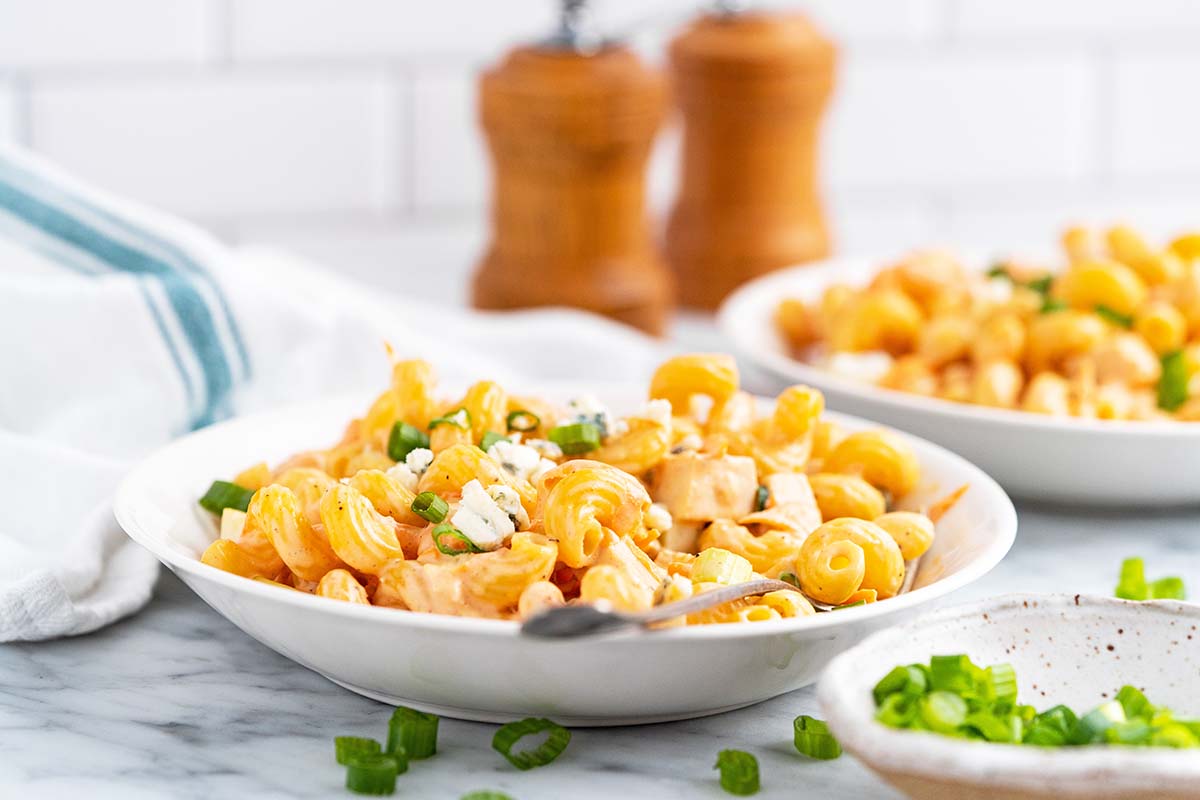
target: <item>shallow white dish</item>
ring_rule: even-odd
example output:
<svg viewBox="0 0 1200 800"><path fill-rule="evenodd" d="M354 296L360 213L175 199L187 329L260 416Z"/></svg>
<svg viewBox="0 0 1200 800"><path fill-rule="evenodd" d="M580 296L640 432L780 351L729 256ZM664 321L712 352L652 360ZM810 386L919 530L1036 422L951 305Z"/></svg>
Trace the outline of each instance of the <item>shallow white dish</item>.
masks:
<svg viewBox="0 0 1200 800"><path fill-rule="evenodd" d="M1017 521L1011 502L995 482L956 455L909 437L924 469L923 485L909 497L915 503L931 501L967 482L972 488L940 522L938 539L922 563L915 591L880 603L799 620L696 627L555 643L521 637L515 622L459 618L348 604L255 582L203 565L198 555L217 535L216 526L196 502L211 481L264 459L274 463L294 452L338 440L347 420L367 409L369 397L332 399L220 424L183 438L150 456L124 479L115 499L115 516L130 536L157 556L212 607L256 639L297 662L362 695L459 718L497 722L536 714L570 725L619 725L701 716L756 703L814 681L830 658L875 630L895 624L994 568L1012 546ZM645 397L640 391L596 392L614 410L635 409ZM875 427L850 418L839 418L850 428ZM545 391L545 397L567 396L566 392Z"/></svg>
<svg viewBox="0 0 1200 800"><path fill-rule="evenodd" d="M1078 711L1090 710L1128 683L1142 688L1152 703L1168 706L1184 719L1200 716L1195 677L1200 669L1200 606L1173 601L1131 602L1102 597L1057 594L1053 595L1008 595L941 610L921 617L920 621L876 634L833 660L819 683L818 696L829 725L842 746L910 797L1004 800L1030 798L1195 798L1200 791L1200 761L1195 750L1105 747L1047 749L954 739L930 733L890 729L874 721L873 686L895 665L928 661L931 655L966 653L976 664L1012 663L1018 676L1020 701L1045 709L1062 702Z"/></svg>
<svg viewBox="0 0 1200 800"><path fill-rule="evenodd" d="M831 408L871 419L921 436L956 451L995 477L1011 494L1024 498L1095 505L1175 505L1200 503L1200 423L1098 421L1054 418L1029 413L970 405L896 391L849 379L793 359L774 323L775 308L784 297L816 300L827 286L836 283L863 285L881 268L882 260L833 260L776 272L746 284L726 299L719 312L719 326L744 363L759 370L779 389L791 383L804 383L823 390Z"/></svg>

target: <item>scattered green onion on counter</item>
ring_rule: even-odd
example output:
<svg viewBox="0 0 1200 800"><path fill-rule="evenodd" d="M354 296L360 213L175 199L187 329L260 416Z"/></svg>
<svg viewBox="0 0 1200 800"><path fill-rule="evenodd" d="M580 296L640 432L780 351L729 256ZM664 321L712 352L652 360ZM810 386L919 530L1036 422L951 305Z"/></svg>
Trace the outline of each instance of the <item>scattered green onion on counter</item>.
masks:
<svg viewBox="0 0 1200 800"><path fill-rule="evenodd" d="M492 747L515 767L523 771L547 765L559 757L569 744L572 735L567 729L545 718L528 718L502 726L493 737ZM546 739L536 747L515 752L513 748L521 738L543 732L547 733Z"/></svg>
<svg viewBox="0 0 1200 800"><path fill-rule="evenodd" d="M541 423L540 417L527 410L514 410L507 415L506 422L506 427L509 432L521 432L523 433L535 430Z"/></svg>
<svg viewBox="0 0 1200 800"><path fill-rule="evenodd" d="M842 752L840 745L830 732L825 722L807 715L802 715L794 718L794 744L797 751L811 758L823 760L829 760L838 758Z"/></svg>
<svg viewBox="0 0 1200 800"><path fill-rule="evenodd" d="M393 756L382 754L352 756L347 762L346 788L359 794L378 795L389 795L394 793L397 775L401 772L398 762Z"/></svg>
<svg viewBox="0 0 1200 800"><path fill-rule="evenodd" d="M350 759L381 754L382 750L380 743L373 739L358 737L343 736L335 738L335 752L337 763L343 765L347 765Z"/></svg>
<svg viewBox="0 0 1200 800"><path fill-rule="evenodd" d="M413 512L429 522L440 523L445 519L449 509L448 502L433 492L427 491L416 495L410 507Z"/></svg>
<svg viewBox="0 0 1200 800"><path fill-rule="evenodd" d="M601 446L601 432L599 427L593 423L581 422L557 426L549 431L548 436L549 440L558 445L565 455L577 455L595 450Z"/></svg>
<svg viewBox="0 0 1200 800"><path fill-rule="evenodd" d="M396 708L389 722L387 748L388 753L402 753L406 759L417 760L427 758L436 753L439 718L438 716L401 706Z"/></svg>
<svg viewBox="0 0 1200 800"><path fill-rule="evenodd" d="M253 496L254 491L231 482L217 480L212 482L208 490L198 501L203 508L218 515L226 508L232 508L242 511L246 511Z"/></svg>
<svg viewBox="0 0 1200 800"><path fill-rule="evenodd" d="M753 795L760 789L759 773L757 760L752 754L737 750L722 750L718 754L714 768L720 771L720 785L728 793L741 796Z"/></svg>
<svg viewBox="0 0 1200 800"><path fill-rule="evenodd" d="M428 435L414 426L404 422L395 422L389 435L387 448L389 458L402 463L411 451L420 448L428 448L430 441Z"/></svg>
<svg viewBox="0 0 1200 800"><path fill-rule="evenodd" d="M1038 713L1034 707L1017 703L1016 675L1010 664L997 664L985 669L973 664L966 655L932 656L929 665L915 664L893 668L874 688L877 721L892 728L929 731L948 736L992 742L1052 747L1106 744L1184 748L1200 748L1200 721L1176 720L1169 709L1151 704L1140 690L1126 684L1115 697L1080 716L1062 704Z"/></svg>
<svg viewBox="0 0 1200 800"><path fill-rule="evenodd" d="M479 790L477 791L472 791L462 796L459 800L514 800L510 796L504 793L500 792L485 790Z"/></svg>
<svg viewBox="0 0 1200 800"><path fill-rule="evenodd" d="M1153 581L1146 581L1144 573L1144 561L1140 558L1127 558L1122 562L1118 583L1114 591L1115 596L1122 599L1140 601L1155 599L1169 599L1182 600L1186 599L1186 592L1182 577L1170 576Z"/></svg>

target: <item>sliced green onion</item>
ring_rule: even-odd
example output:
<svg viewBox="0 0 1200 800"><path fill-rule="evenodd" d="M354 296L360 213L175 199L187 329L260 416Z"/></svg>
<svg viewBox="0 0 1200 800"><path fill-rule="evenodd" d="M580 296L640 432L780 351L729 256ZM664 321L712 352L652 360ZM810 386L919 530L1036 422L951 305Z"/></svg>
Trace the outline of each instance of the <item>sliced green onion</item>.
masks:
<svg viewBox="0 0 1200 800"><path fill-rule="evenodd" d="M1161 357L1162 369L1157 386L1157 404L1159 408L1168 411L1175 411L1188 400L1188 368L1183 351L1178 350Z"/></svg>
<svg viewBox="0 0 1200 800"><path fill-rule="evenodd" d="M1088 744L1105 741L1106 731L1118 723L1126 721L1123 706L1115 700L1104 704L1079 718L1069 737L1069 741L1073 744Z"/></svg>
<svg viewBox="0 0 1200 800"><path fill-rule="evenodd" d="M486 431L480 441L480 448L486 452L496 443L502 441L507 442L512 441L507 437L493 431Z"/></svg>
<svg viewBox="0 0 1200 800"><path fill-rule="evenodd" d="M1132 328L1134 320L1132 316L1115 310L1108 306L1104 305L1098 305L1093 309L1097 315L1109 322L1123 328Z"/></svg>
<svg viewBox="0 0 1200 800"><path fill-rule="evenodd" d="M1104 741L1111 744L1132 745L1142 745L1150 743L1154 729L1148 722L1138 719L1115 723L1104 732Z"/></svg>
<svg viewBox="0 0 1200 800"><path fill-rule="evenodd" d="M580 422L557 426L548 432L548 439L559 446L563 453L567 455L576 455L592 451L600 447L602 438L600 429L596 424L585 422Z"/></svg>
<svg viewBox="0 0 1200 800"><path fill-rule="evenodd" d="M420 448L428 448L430 443L429 436L414 426L407 423L398 421L393 426L389 436L387 448L389 457L394 461L402 462L412 450Z"/></svg>
<svg viewBox="0 0 1200 800"><path fill-rule="evenodd" d="M832 610L842 610L867 605L867 601L865 599L834 606Z"/></svg>
<svg viewBox="0 0 1200 800"><path fill-rule="evenodd" d="M1164 599L1185 600L1187 596L1182 578L1175 576L1169 576L1153 581L1149 585L1149 595L1151 599Z"/></svg>
<svg viewBox="0 0 1200 800"><path fill-rule="evenodd" d="M760 789L759 773L757 760L752 754L737 750L722 750L718 754L714 769L720 770L720 785L728 793L741 796L753 795Z"/></svg>
<svg viewBox="0 0 1200 800"><path fill-rule="evenodd" d="M431 491L426 491L417 494L410 506L412 511L429 522L440 523L445 519L449 509L448 502Z"/></svg>
<svg viewBox="0 0 1200 800"><path fill-rule="evenodd" d="M1022 735L1022 726L1020 718L1015 715L1001 715L984 711L977 711L968 714L964 722L965 726L976 731L987 741L1005 743L1020 742Z"/></svg>
<svg viewBox="0 0 1200 800"><path fill-rule="evenodd" d="M779 576L779 580L790 584L798 589L800 588L799 581L795 573L789 571L787 572L782 572Z"/></svg>
<svg viewBox="0 0 1200 800"><path fill-rule="evenodd" d="M434 543L439 552L446 555L457 556L468 553L483 553L483 549L479 547L461 531L446 523L440 523L433 529L432 536ZM442 543L442 539L447 537L458 540L465 547L456 548L447 546Z"/></svg>
<svg viewBox="0 0 1200 800"><path fill-rule="evenodd" d="M365 756L371 756L381 754L382 750L380 743L373 739L358 737L343 736L335 738L335 751L337 764L346 765L350 759Z"/></svg>
<svg viewBox="0 0 1200 800"><path fill-rule="evenodd" d="M1040 309L1040 313L1044 314L1057 312L1067 310L1069 307L1065 302L1056 298L1045 296L1043 303Z"/></svg>
<svg viewBox="0 0 1200 800"><path fill-rule="evenodd" d="M199 499L199 504L208 511L219 514L226 508L232 508L242 511L246 511L255 491L243 487L231 482L217 480L213 481L206 493Z"/></svg>
<svg viewBox="0 0 1200 800"><path fill-rule="evenodd" d="M1171 723L1154 731L1150 738L1148 743L1153 746L1180 748L1191 748L1200 747L1200 739L1188 726L1178 723Z"/></svg>
<svg viewBox="0 0 1200 800"><path fill-rule="evenodd" d="M1131 719L1143 717L1149 718L1154 713L1154 708L1142 692L1132 685L1124 685L1117 693L1115 699L1122 706L1126 718Z"/></svg>
<svg viewBox="0 0 1200 800"><path fill-rule="evenodd" d="M986 273L987 278L1005 278L1011 280L1011 277L1008 272L1006 263L1001 262L997 262L990 267Z"/></svg>
<svg viewBox="0 0 1200 800"><path fill-rule="evenodd" d="M930 661L931 685L933 689L951 692L968 692L974 688L974 671L977 669L967 656L960 655L932 656Z"/></svg>
<svg viewBox="0 0 1200 800"><path fill-rule="evenodd" d="M1025 286L1030 289L1044 296L1048 295L1053 282L1053 276L1048 274L1042 277L1026 282Z"/></svg>
<svg viewBox="0 0 1200 800"><path fill-rule="evenodd" d="M387 746L387 752L394 755L399 753L406 761L428 758L436 753L439 716L402 706L396 708L389 722Z"/></svg>
<svg viewBox="0 0 1200 800"><path fill-rule="evenodd" d="M895 728L908 728L916 721L919 712L918 705L918 696L895 693L886 697L879 705L875 718L882 724Z"/></svg>
<svg viewBox="0 0 1200 800"><path fill-rule="evenodd" d="M1144 561L1140 558L1127 558L1121 563L1119 581L1114 591L1116 597L1129 600L1145 600L1149 598L1149 589L1144 577Z"/></svg>
<svg viewBox="0 0 1200 800"><path fill-rule="evenodd" d="M755 511L761 511L765 509L769 498L769 489L765 486L761 485L756 489L754 508Z"/></svg>
<svg viewBox="0 0 1200 800"><path fill-rule="evenodd" d="M1003 705L1010 705L1015 704L1017 698L1018 690L1015 671L1011 665L1005 663L990 666L985 671L985 677L988 699Z"/></svg>
<svg viewBox="0 0 1200 800"><path fill-rule="evenodd" d="M507 415L506 422L506 427L509 432L528 432L537 429L541 423L540 417L530 411L524 410L514 410Z"/></svg>
<svg viewBox="0 0 1200 800"><path fill-rule="evenodd" d="M1047 747L1059 747L1066 744L1068 734L1063 732L1052 726L1036 722L1035 721L1026 731L1022 739L1022 743L1031 745Z"/></svg>
<svg viewBox="0 0 1200 800"><path fill-rule="evenodd" d="M807 715L802 715L794 718L794 746L800 753L815 759L828 760L838 758L842 752L840 745L831 733L825 722Z"/></svg>
<svg viewBox="0 0 1200 800"><path fill-rule="evenodd" d="M431 420L427 427L431 431L435 428L442 425L450 425L465 430L469 430L472 422L470 413L464 408L460 407L444 415L435 418Z"/></svg>
<svg viewBox="0 0 1200 800"><path fill-rule="evenodd" d="M960 695L945 690L935 690L922 698L920 702L920 713L922 721L932 730L940 732L953 732L963 725L968 714L968 704Z"/></svg>
<svg viewBox="0 0 1200 800"><path fill-rule="evenodd" d="M567 729L547 719L541 718L528 718L501 726L492 739L492 747L515 767L520 770L526 770L547 765L556 759L566 748L570 742L571 734ZM545 731L549 735L538 747L513 753L513 746L523 737Z"/></svg>
<svg viewBox="0 0 1200 800"><path fill-rule="evenodd" d="M469 792L461 796L460 800L513 800L510 796L502 792L486 790L478 790Z"/></svg>
<svg viewBox="0 0 1200 800"><path fill-rule="evenodd" d="M352 757L347 763L346 788L356 793L371 795L389 795L394 793L396 778L400 771L399 762L392 755L378 754Z"/></svg>
<svg viewBox="0 0 1200 800"><path fill-rule="evenodd" d="M874 687L873 694L877 705L882 704L885 697L892 694L899 693L915 696L923 695L928 689L929 681L925 670L918 664L904 666L897 666L890 672Z"/></svg>

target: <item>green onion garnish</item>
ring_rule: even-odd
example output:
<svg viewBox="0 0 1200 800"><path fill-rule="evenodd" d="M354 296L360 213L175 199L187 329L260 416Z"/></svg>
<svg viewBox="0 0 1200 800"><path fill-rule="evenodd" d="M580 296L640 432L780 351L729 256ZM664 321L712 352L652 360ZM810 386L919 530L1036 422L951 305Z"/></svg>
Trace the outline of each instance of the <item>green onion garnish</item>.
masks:
<svg viewBox="0 0 1200 800"><path fill-rule="evenodd" d="M1169 576L1154 581L1149 584L1150 599L1163 599L1186 600L1186 592L1182 578L1175 576Z"/></svg>
<svg viewBox="0 0 1200 800"><path fill-rule="evenodd" d="M807 715L802 715L794 718L794 746L800 753L815 759L828 760L838 758L842 752L840 745L830 732L825 722Z"/></svg>
<svg viewBox="0 0 1200 800"><path fill-rule="evenodd" d="M377 755L383 752L380 743L373 739L357 737L343 736L335 738L335 749L337 764L347 765L350 759L360 757Z"/></svg>
<svg viewBox="0 0 1200 800"><path fill-rule="evenodd" d="M532 431L538 428L541 422L540 417L530 411L524 410L514 410L507 415L506 422L508 432L527 432Z"/></svg>
<svg viewBox="0 0 1200 800"><path fill-rule="evenodd" d="M728 793L741 796L752 795L760 789L760 781L757 760L752 754L737 750L722 750L718 754L714 769L720 770L720 785Z"/></svg>
<svg viewBox="0 0 1200 800"><path fill-rule="evenodd" d="M445 519L449 509L448 502L431 491L425 491L416 495L411 505L411 510L419 516L430 522L439 523Z"/></svg>
<svg viewBox="0 0 1200 800"><path fill-rule="evenodd" d="M1163 356L1161 360L1162 370L1157 386L1157 404L1159 408L1168 411L1175 411L1188 400L1188 371L1185 357L1183 351L1175 351Z"/></svg>
<svg viewBox="0 0 1200 800"><path fill-rule="evenodd" d="M410 708L401 706L396 708L389 722L387 746L387 752L394 755L398 754L406 761L428 758L436 753L439 717Z"/></svg>
<svg viewBox="0 0 1200 800"><path fill-rule="evenodd" d="M541 718L528 718L504 725L495 733L491 746L515 767L522 771L550 764L566 749L570 741L571 735L567 729L547 719ZM537 747L513 753L513 746L523 737L542 732L547 732L547 738Z"/></svg>
<svg viewBox="0 0 1200 800"><path fill-rule="evenodd" d="M486 790L476 790L463 795L459 800L514 800L508 795L501 792Z"/></svg>
<svg viewBox="0 0 1200 800"><path fill-rule="evenodd" d="M1044 314L1062 311L1067 309L1068 305L1064 302L1058 299L1046 296L1040 309L1040 313Z"/></svg>
<svg viewBox="0 0 1200 800"><path fill-rule="evenodd" d="M1149 590L1144 575L1144 561L1140 558L1127 558L1121 563L1119 581L1114 591L1114 595L1118 598L1130 600L1145 600L1149 598Z"/></svg>
<svg viewBox="0 0 1200 800"><path fill-rule="evenodd" d="M414 426L404 422L395 422L389 435L387 448L389 457L394 461L402 462L412 450L420 448L428 448L430 443L429 436Z"/></svg>
<svg viewBox="0 0 1200 800"><path fill-rule="evenodd" d="M601 432L599 427L592 423L581 422L557 426L548 432L548 439L559 446L563 453L567 455L576 455L592 451L600 447L601 443Z"/></svg>
<svg viewBox="0 0 1200 800"><path fill-rule="evenodd" d="M502 441L508 442L511 441L508 437L492 431L487 431L480 440L480 448L486 452L496 443Z"/></svg>
<svg viewBox="0 0 1200 800"><path fill-rule="evenodd" d="M990 267L987 271L986 274L988 278L1005 278L1011 280L1011 277L1008 272L1006 263L1001 262L997 262Z"/></svg>
<svg viewBox="0 0 1200 800"><path fill-rule="evenodd" d="M441 425L450 425L465 430L469 430L471 423L471 416L467 409L460 407L444 415L431 420L428 426L428 430L432 430Z"/></svg>
<svg viewBox="0 0 1200 800"><path fill-rule="evenodd" d="M232 508L245 512L255 492L230 482L217 480L213 481L206 493L199 500L199 504L208 511L219 514L226 508Z"/></svg>
<svg viewBox="0 0 1200 800"><path fill-rule="evenodd" d="M1131 315L1124 314L1104 305L1098 305L1093 309L1097 315L1111 323L1124 328L1132 328L1134 320Z"/></svg>
<svg viewBox="0 0 1200 800"><path fill-rule="evenodd" d="M352 757L347 763L346 788L355 793L373 795L389 795L394 793L397 774L400 772L398 760L389 755L377 754Z"/></svg>
<svg viewBox="0 0 1200 800"><path fill-rule="evenodd" d="M1122 686L1114 698L1080 716L1061 704L1038 714L1033 706L1016 704L1016 677L1010 665L998 664L982 670L963 655L933 657L927 670L923 665L899 666L890 671L875 685L876 720L889 727L931 731L945 735L993 742L1055 747L1100 744L1200 748L1200 721L1176 720L1169 709L1155 706L1134 686ZM928 685L924 683L926 675L933 679Z"/></svg>
<svg viewBox="0 0 1200 800"><path fill-rule="evenodd" d="M765 486L761 485L756 489L754 508L755 511L761 511L765 509L769 498L769 489Z"/></svg>
<svg viewBox="0 0 1200 800"><path fill-rule="evenodd" d="M1053 276L1048 274L1042 277L1026 282L1025 286L1030 289L1044 296L1048 295L1053 282Z"/></svg>
<svg viewBox="0 0 1200 800"><path fill-rule="evenodd" d="M433 529L432 536L434 543L439 552L446 555L457 556L468 553L483 553L483 549L479 547L461 531L446 523L440 523ZM456 548L442 544L442 539L447 537L457 540L464 546Z"/></svg>
<svg viewBox="0 0 1200 800"><path fill-rule="evenodd" d="M1146 581L1144 573L1144 564L1142 558L1128 558L1123 561L1120 570L1119 582L1114 591L1115 596L1122 599L1140 601L1155 599L1171 599L1182 600L1186 599L1185 585L1179 576L1169 576L1153 581Z"/></svg>
<svg viewBox="0 0 1200 800"><path fill-rule="evenodd" d="M800 588L798 578L793 572L787 571L789 572L782 572L779 576L779 580L790 584L798 589Z"/></svg>

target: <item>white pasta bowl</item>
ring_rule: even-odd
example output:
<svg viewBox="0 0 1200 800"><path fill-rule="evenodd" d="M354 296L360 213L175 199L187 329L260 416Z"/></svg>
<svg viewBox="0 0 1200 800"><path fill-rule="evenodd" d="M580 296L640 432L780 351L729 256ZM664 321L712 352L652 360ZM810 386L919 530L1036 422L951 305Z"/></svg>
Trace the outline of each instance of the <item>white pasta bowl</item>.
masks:
<svg viewBox="0 0 1200 800"><path fill-rule="evenodd" d="M794 359L774 322L776 305L787 297L815 301L830 284L865 285L880 268L882 260L834 260L775 272L746 284L726 299L718 315L721 329L743 362L774 388L800 382L823 390L831 408L865 417L916 434L956 451L992 475L1014 496L1057 502L1100 505L1175 505L1200 503L1200 423L1109 421L1049 417L1032 413L970 405L893 390L841 376Z"/></svg>
<svg viewBox="0 0 1200 800"><path fill-rule="evenodd" d="M1053 595L1007 595L938 611L914 622L876 634L834 659L820 681L818 697L832 731L845 749L910 797L1003 800L1062 800L1066 798L1195 798L1200 790L1200 761L1195 750L1096 746L1059 748L1006 745L950 738L931 733L891 729L875 721L872 687L897 664L927 663L931 655L967 653L976 664L1012 663L1019 681L1019 701L1044 709L1060 703L1084 712L1111 698L1122 685L1131 684L1143 690L1152 703L1168 706L1181 717L1200 717L1195 677L1200 667L1200 606L1173 601L1130 602L1103 597L1057 594Z"/></svg>
<svg viewBox="0 0 1200 800"><path fill-rule="evenodd" d="M331 399L216 425L167 445L135 468L119 488L113 509L128 535L152 552L221 615L267 646L349 689L369 697L463 719L501 721L537 714L570 725L611 725L653 722L712 714L756 703L813 682L830 659L873 631L896 624L991 570L1011 548L1017 527L1013 506L999 486L974 466L937 446L907 436L923 467L922 485L906 499L914 505L931 501L966 483L971 489L939 523L935 545L923 559L914 591L882 602L801 619L692 627L562 641L523 638L516 622L450 617L344 603L249 580L201 564L200 553L217 535L216 525L196 504L209 483L263 459L275 463L294 452L338 440L346 422L369 405L369 397ZM613 410L634 409L642 402L642 392L609 390L596 392ZM857 419L837 417L851 430L873 426ZM541 393L559 399L568 394L559 388Z"/></svg>

